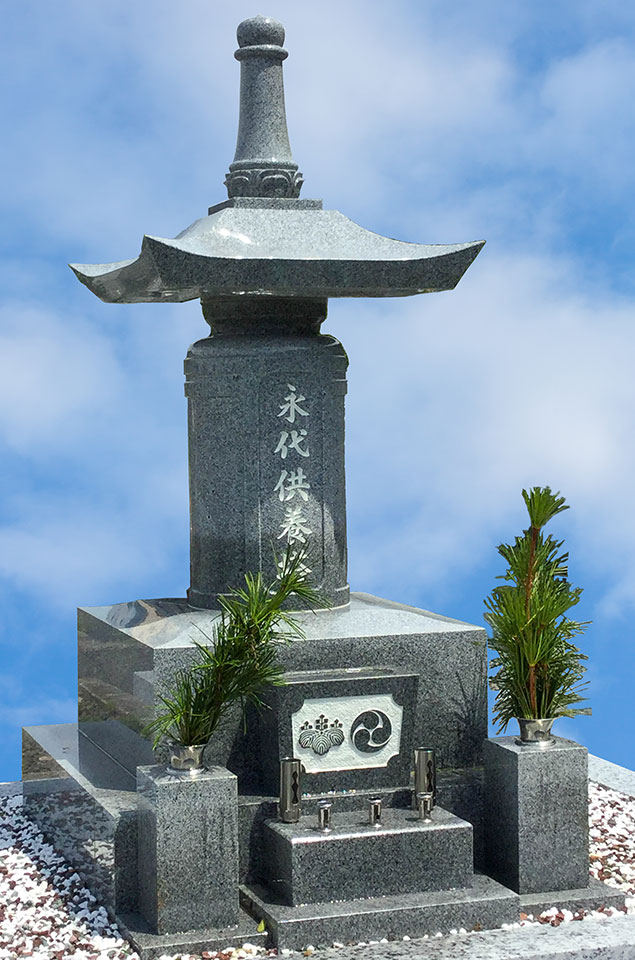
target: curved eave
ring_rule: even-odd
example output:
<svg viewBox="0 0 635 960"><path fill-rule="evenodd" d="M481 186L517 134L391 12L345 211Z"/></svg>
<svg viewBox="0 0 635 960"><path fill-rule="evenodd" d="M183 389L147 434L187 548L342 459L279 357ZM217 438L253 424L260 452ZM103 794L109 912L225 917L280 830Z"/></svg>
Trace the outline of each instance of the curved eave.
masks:
<svg viewBox="0 0 635 960"><path fill-rule="evenodd" d="M131 303L138 302L181 302L202 297L239 295L276 296L297 296L321 298L344 297L398 297L453 289L484 245L484 241L452 245L408 245L416 248L418 256L395 259L293 259L209 256L182 249L177 242L145 236L139 258L112 264L92 265L70 264L73 270L82 283L105 302Z"/></svg>

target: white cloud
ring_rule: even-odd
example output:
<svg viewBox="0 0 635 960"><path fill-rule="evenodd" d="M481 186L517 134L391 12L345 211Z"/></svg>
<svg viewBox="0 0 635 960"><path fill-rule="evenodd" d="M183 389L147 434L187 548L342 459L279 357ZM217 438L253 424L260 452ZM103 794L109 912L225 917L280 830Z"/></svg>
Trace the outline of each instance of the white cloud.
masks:
<svg viewBox="0 0 635 960"><path fill-rule="evenodd" d="M521 486L547 483L562 490L575 508L566 520L580 542L608 557L617 548L631 582L635 582L635 515L623 512L635 466L635 453L627 440L635 413L635 385L630 374L634 341L632 305L600 291L583 294L570 262L488 256L487 247L455 292L374 309L372 322L354 326L354 341L338 326L352 359L349 429L350 481L358 488L348 508L359 540L351 544L352 569L357 583L367 580L412 594L440 578L452 582L483 561L494 546L502 521L518 513ZM375 540L373 519L392 515L392 524L377 523L382 535Z"/></svg>
<svg viewBox="0 0 635 960"><path fill-rule="evenodd" d="M634 174L632 156L635 122L632 105L635 94L635 44L630 40L615 38L590 45L575 54L552 64L543 81L540 98L547 115L536 139L535 150L539 164L559 166L573 182L590 175L601 193L619 197L624 188L632 183Z"/></svg>
<svg viewBox="0 0 635 960"><path fill-rule="evenodd" d="M85 433L98 427L103 415L117 400L123 386L121 370L116 358L113 340L89 324L68 315L64 317L52 310L31 306L17 300L0 306L0 439L21 453L31 452L37 456L44 452L59 451L81 441Z"/></svg>
<svg viewBox="0 0 635 960"><path fill-rule="evenodd" d="M43 723L50 724L75 722L77 715L77 703L75 699L67 698L44 697L35 701L24 700L19 703L5 704L0 705L0 723L12 728L18 728Z"/></svg>

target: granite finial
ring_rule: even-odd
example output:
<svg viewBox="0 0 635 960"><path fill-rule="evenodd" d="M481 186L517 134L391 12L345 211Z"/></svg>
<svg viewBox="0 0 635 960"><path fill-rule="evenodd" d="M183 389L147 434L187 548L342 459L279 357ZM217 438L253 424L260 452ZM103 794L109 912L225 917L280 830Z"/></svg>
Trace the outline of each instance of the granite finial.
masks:
<svg viewBox="0 0 635 960"><path fill-rule="evenodd" d="M282 62L288 55L282 46L285 36L284 25L273 19L261 15L243 21L237 28L238 49L234 55L241 63L240 110L236 152L225 181L229 197L282 198L298 198L303 179L292 156L287 129L282 70Z"/></svg>
<svg viewBox="0 0 635 960"><path fill-rule="evenodd" d="M283 47L285 35L284 26L278 21L262 15L258 16L241 21L237 29L237 38L239 47L262 45L273 45Z"/></svg>

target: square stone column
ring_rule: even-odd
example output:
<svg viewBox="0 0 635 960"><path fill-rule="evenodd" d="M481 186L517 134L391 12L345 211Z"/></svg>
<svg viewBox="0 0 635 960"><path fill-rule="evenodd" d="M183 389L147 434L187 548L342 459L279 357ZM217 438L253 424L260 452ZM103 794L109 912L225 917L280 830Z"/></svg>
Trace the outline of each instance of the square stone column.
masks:
<svg viewBox="0 0 635 960"><path fill-rule="evenodd" d="M138 809L138 867L140 912L156 933L165 934L203 928L232 926L238 922L238 852L237 777L222 767L213 767L196 778L173 776L163 764L137 768Z"/></svg>
<svg viewBox="0 0 635 960"><path fill-rule="evenodd" d="M517 743L515 736L487 739L484 745L485 786L484 794L485 816L485 859L487 872L495 879L520 894L581 889L589 885L588 813L588 756L586 747L559 737L548 747L524 746Z"/></svg>

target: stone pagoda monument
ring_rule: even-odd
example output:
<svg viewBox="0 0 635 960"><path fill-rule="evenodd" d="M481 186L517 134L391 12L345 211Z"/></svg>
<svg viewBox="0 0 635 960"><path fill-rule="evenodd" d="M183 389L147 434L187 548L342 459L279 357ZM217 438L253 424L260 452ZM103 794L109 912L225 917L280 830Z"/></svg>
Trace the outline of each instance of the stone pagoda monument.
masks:
<svg viewBox="0 0 635 960"><path fill-rule="evenodd" d="M348 593L343 435L347 356L338 339L320 333L329 298L403 296L452 290L479 252L483 242L440 245L405 243L374 234L316 200L299 198L303 180L290 150L283 94L284 29L279 22L259 16L239 24L236 57L241 63L240 114L236 152L225 181L228 197L173 239L144 236L138 257L110 264L71 266L82 283L107 303L178 302L199 298L211 333L190 347L185 362L188 415L192 580L186 597L132 601L78 609L79 723L29 728L24 735L25 796L31 813L112 910L143 956L269 939L280 948L380 936L418 935L447 927L495 926L518 918L518 893L472 870L483 861L482 780L478 768L487 731L487 655L484 629L363 593ZM206 750L207 773L195 780L173 776L143 731L178 671L193 663L202 632L211 634L220 595L243 583L246 571L274 578L276 558L289 547L306 549L306 567L329 608L296 614L305 636L281 650L287 683L271 692L269 710L245 726L238 710L212 739ZM419 821L412 805L413 747L435 751L438 772L432 817ZM280 759L292 756L301 763L301 818L296 824L277 821ZM323 830L314 834L318 806ZM364 820L369 800L374 820Z"/></svg>

